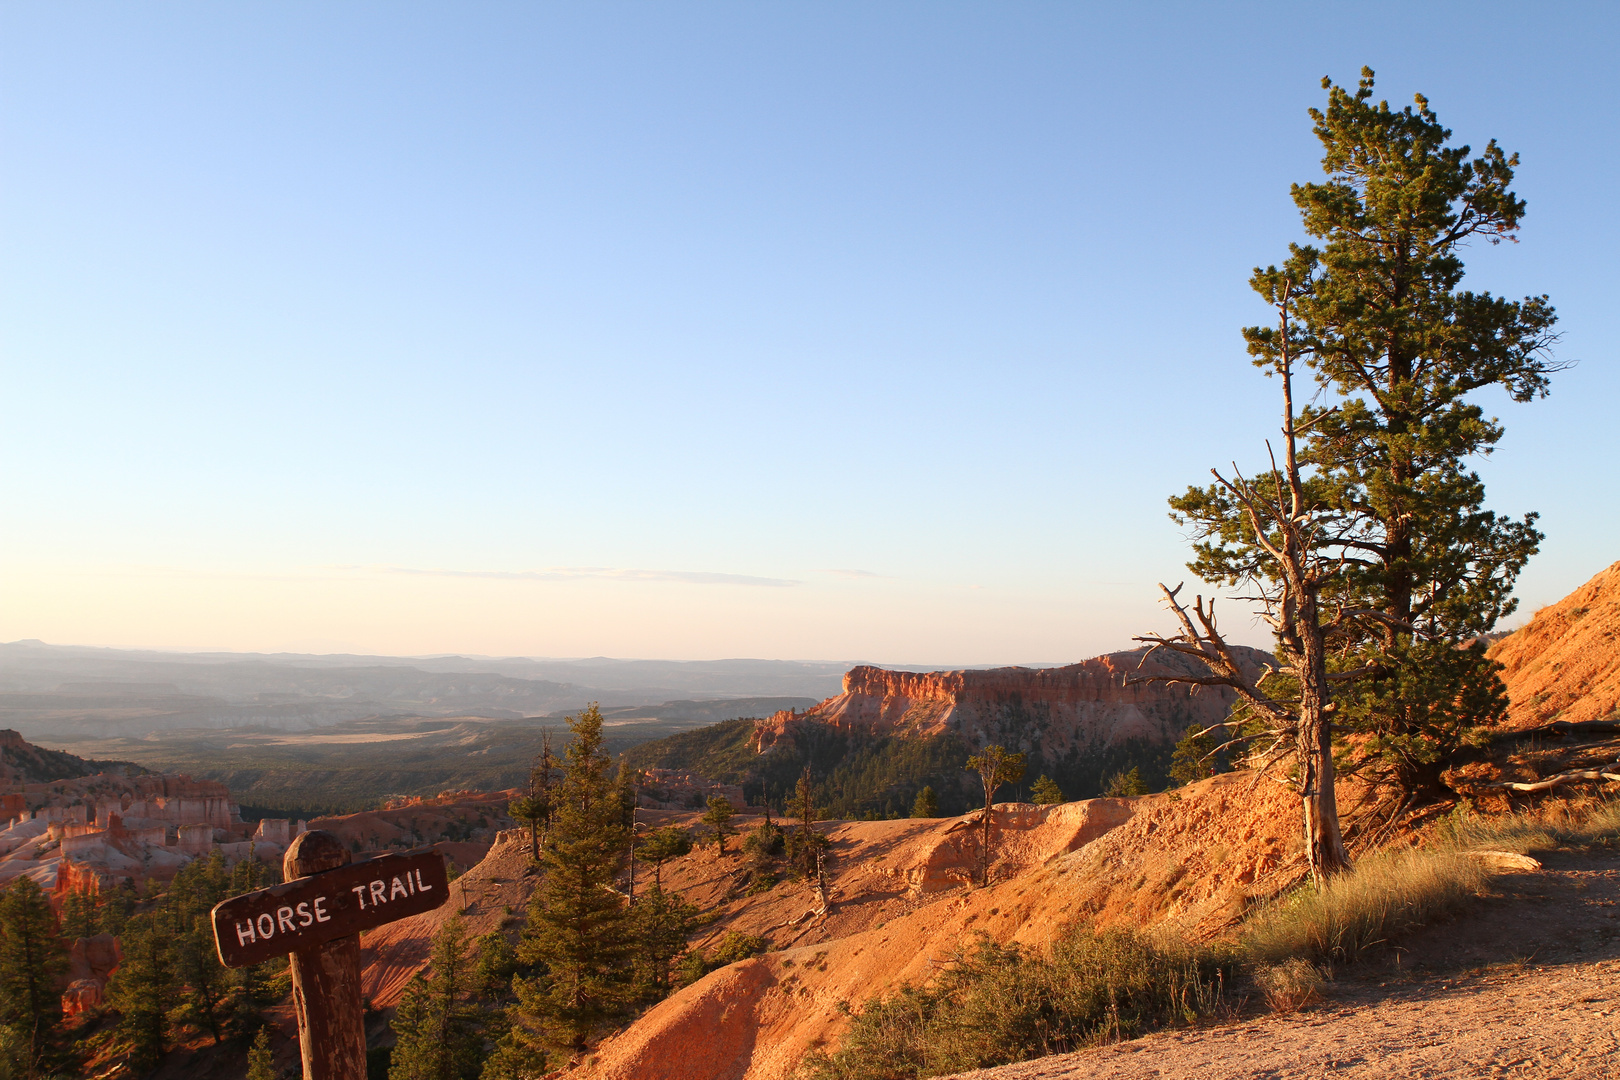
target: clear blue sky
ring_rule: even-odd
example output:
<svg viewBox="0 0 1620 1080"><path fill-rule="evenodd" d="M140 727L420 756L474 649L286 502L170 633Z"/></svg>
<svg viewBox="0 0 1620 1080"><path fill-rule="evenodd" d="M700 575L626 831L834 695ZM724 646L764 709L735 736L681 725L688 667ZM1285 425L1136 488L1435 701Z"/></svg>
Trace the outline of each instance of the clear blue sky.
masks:
<svg viewBox="0 0 1620 1080"><path fill-rule="evenodd" d="M0 638L149 646L703 658L741 655L938 664L1076 660L1164 624L1153 582L1184 578L1185 542L1165 515L1165 497L1232 459L1253 463L1275 425L1275 390L1246 363L1238 328L1266 317L1244 281L1299 234L1287 186L1320 174L1306 109L1323 101L1322 75L1351 82L1364 62L1396 105L1423 91L1461 142L1498 140L1524 156L1515 188L1530 204L1521 243L1471 252L1469 284L1514 296L1549 292L1561 315L1560 358L1580 361L1532 406L1485 398L1508 428L1501 451L1480 466L1496 510L1541 510L1548 539L1520 586L1527 609L1554 600L1620 556L1616 540L1616 278L1620 7L1610 4L616 4L12 3L0 8Z"/></svg>

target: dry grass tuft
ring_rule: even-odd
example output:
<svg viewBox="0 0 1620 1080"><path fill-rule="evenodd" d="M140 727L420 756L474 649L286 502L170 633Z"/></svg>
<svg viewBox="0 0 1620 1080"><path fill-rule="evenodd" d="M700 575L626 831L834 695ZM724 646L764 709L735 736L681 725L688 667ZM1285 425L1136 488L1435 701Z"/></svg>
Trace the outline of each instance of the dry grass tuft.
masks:
<svg viewBox="0 0 1620 1080"><path fill-rule="evenodd" d="M1321 1000L1321 990L1328 978L1323 969L1299 957L1294 957L1280 964L1262 968L1255 973L1255 980L1270 1007L1277 1013L1292 1012L1305 1005Z"/></svg>
<svg viewBox="0 0 1620 1080"><path fill-rule="evenodd" d="M1488 869L1461 851L1411 849L1370 857L1359 862L1354 871L1331 879L1319 889L1306 885L1251 918L1244 936L1244 950L1259 963L1280 964L1293 957L1310 957L1334 963L1352 962L1395 937L1464 910L1482 892L1490 876Z"/></svg>
<svg viewBox="0 0 1620 1080"><path fill-rule="evenodd" d="M1490 816L1461 811L1449 815L1441 829L1441 847L1457 850L1502 849L1520 854L1569 847L1611 846L1620 843L1620 803L1604 802L1593 805L1574 805L1564 802L1550 802L1537 809Z"/></svg>
<svg viewBox="0 0 1620 1080"><path fill-rule="evenodd" d="M1222 958L1211 952L1153 940L1144 935L1117 929L1096 933L1080 926L1061 937L1046 954L984 940L962 953L928 986L906 985L887 997L874 998L855 1016L843 1045L833 1054L812 1054L799 1074L808 1080L885 1080L937 1076L1064 1052L1169 1026L1194 1023L1218 1009L1226 976Z"/></svg>

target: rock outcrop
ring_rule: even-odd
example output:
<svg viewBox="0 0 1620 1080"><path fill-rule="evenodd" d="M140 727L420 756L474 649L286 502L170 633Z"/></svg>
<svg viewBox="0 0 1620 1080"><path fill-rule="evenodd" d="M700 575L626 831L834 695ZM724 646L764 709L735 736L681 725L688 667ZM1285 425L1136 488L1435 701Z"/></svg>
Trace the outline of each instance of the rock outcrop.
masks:
<svg viewBox="0 0 1620 1080"><path fill-rule="evenodd" d="M25 875L58 898L72 892L98 892L124 880L138 885L150 879L166 880L192 859L220 851L230 863L250 856L265 861L277 861L294 831L286 820L267 819L255 827L241 820L239 809L226 786L218 782L117 767L85 774L88 763L72 755L36 747L9 731L0 733L0 769L23 789L9 793L0 808L0 886Z"/></svg>
<svg viewBox="0 0 1620 1080"><path fill-rule="evenodd" d="M76 939L71 947L66 987L62 995L62 1005L65 1015L70 1018L103 1004L105 988L110 978L124 958L118 939L109 932L89 937Z"/></svg>
<svg viewBox="0 0 1620 1080"><path fill-rule="evenodd" d="M1139 649L1108 654L1065 667L1037 669L1020 667L923 673L858 666L844 676L844 692L803 712L779 712L756 725L754 747L763 754L803 725L822 724L842 731L927 736L954 730L971 745L998 743L1022 750L1039 749L1046 757L1138 739L1153 742L1175 741L1194 722L1209 724L1224 719L1234 695L1226 688L1135 681L1154 677L1207 675L1196 662L1167 651ZM1240 657L1257 672L1271 658L1259 650L1239 648Z"/></svg>
<svg viewBox="0 0 1620 1080"><path fill-rule="evenodd" d="M1490 647L1489 655L1504 665L1501 674L1507 688L1510 704L1507 726L1514 729L1534 728L1557 719L1574 722L1604 719L1620 707L1620 561L1605 569L1561 601L1537 611L1528 624Z"/></svg>

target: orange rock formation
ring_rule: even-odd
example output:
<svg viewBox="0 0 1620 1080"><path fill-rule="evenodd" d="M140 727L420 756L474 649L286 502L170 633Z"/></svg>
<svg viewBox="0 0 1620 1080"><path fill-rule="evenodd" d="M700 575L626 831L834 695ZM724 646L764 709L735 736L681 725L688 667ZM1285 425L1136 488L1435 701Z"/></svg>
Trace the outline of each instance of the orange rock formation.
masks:
<svg viewBox="0 0 1620 1080"><path fill-rule="evenodd" d="M1039 747L1046 756L1060 755L1072 749L1107 745L1134 738L1156 741L1175 740L1194 722L1208 724L1223 720L1234 695L1226 688L1126 681L1154 676L1207 674L1192 660L1163 650L1148 657L1146 648L1103 655L1081 663L1048 669L1010 668L921 673L857 666L844 676L844 692L801 713L782 711L756 725L755 747L763 753L800 725L819 723L846 730L928 736L954 729L973 745L995 742L1025 750ZM1261 651L1243 648L1238 651L1257 670L1270 658Z"/></svg>

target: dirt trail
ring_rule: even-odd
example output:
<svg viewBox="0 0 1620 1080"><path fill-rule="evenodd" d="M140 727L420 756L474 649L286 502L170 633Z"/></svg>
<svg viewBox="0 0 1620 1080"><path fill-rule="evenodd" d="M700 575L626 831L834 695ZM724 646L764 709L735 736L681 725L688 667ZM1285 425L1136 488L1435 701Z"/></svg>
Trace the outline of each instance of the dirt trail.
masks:
<svg viewBox="0 0 1620 1080"><path fill-rule="evenodd" d="M1620 1078L1620 856L1550 855L1544 872L1502 878L1499 891L1475 914L1422 935L1388 965L1346 970L1328 990L1328 1001L1293 1014L1222 1027L1163 1033L1103 1048L962 1074L962 1080L1132 1080L1190 1076L1204 1080L1315 1080L1322 1077L1371 1078L1511 1077L1532 1080Z"/></svg>

